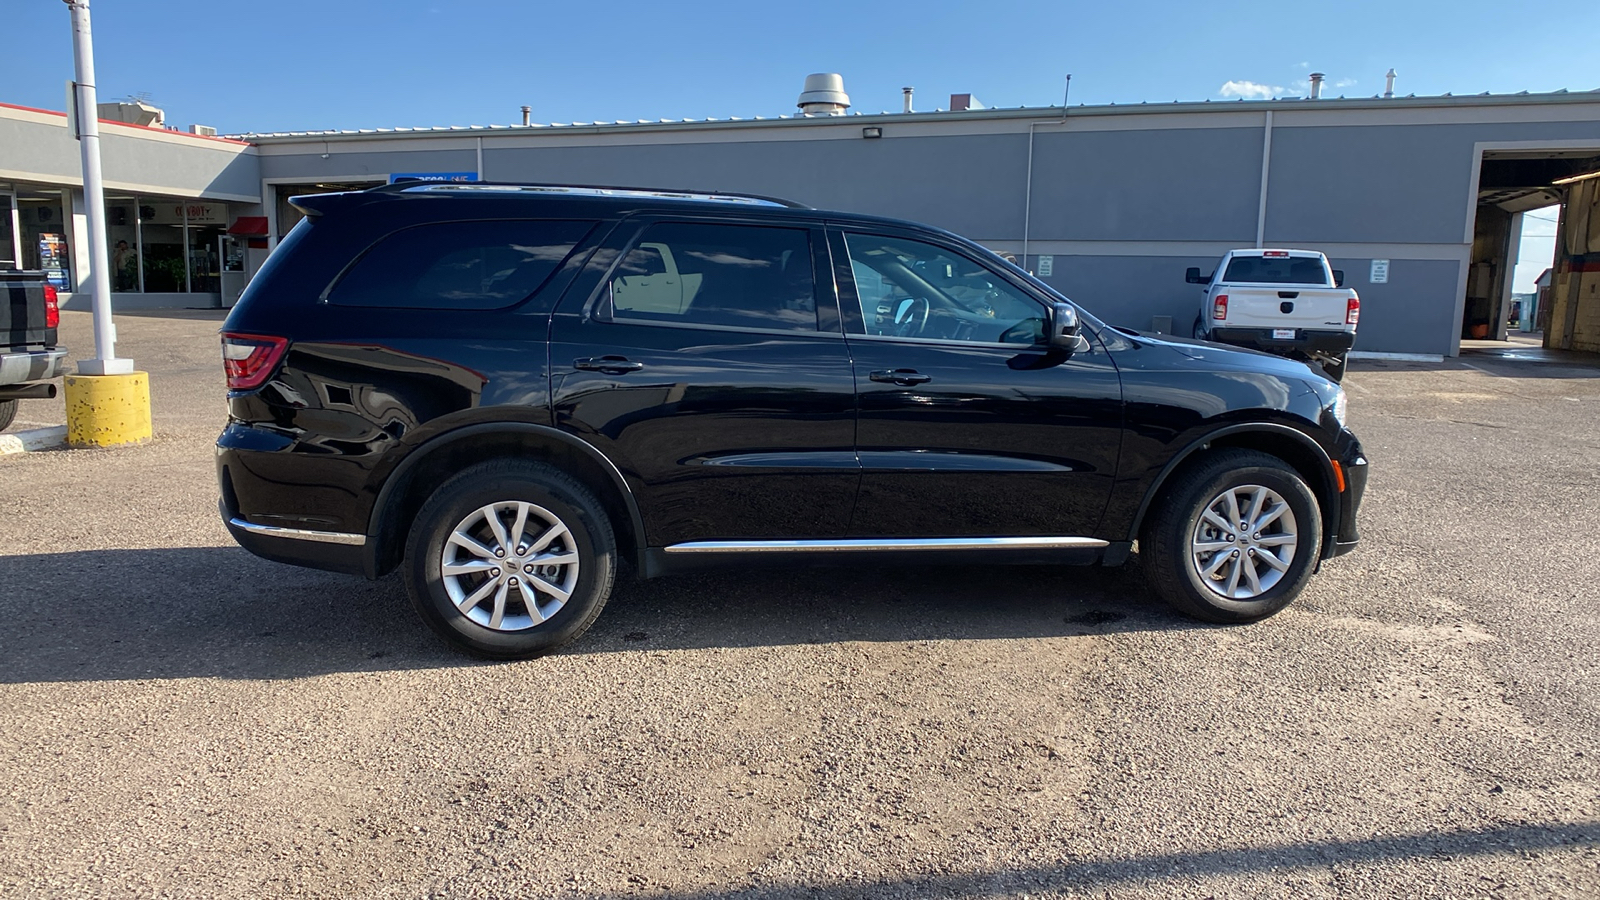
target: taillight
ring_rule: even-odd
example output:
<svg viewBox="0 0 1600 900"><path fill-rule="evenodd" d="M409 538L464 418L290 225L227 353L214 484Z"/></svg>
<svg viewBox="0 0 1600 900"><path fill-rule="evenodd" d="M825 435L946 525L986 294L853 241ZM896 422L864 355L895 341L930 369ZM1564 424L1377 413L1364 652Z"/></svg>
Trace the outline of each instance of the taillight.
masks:
<svg viewBox="0 0 1600 900"><path fill-rule="evenodd" d="M282 337L224 332L221 337L223 362L228 388L232 390L249 390L259 387L269 376L280 360L289 341Z"/></svg>
<svg viewBox="0 0 1600 900"><path fill-rule="evenodd" d="M1347 309L1346 324L1354 326L1358 324L1360 313L1360 301L1358 295L1352 294L1347 303Z"/></svg>
<svg viewBox="0 0 1600 900"><path fill-rule="evenodd" d="M1213 318L1218 321L1227 319L1228 296L1224 294L1216 297L1214 301L1214 305Z"/></svg>
<svg viewBox="0 0 1600 900"><path fill-rule="evenodd" d="M54 285L45 284L44 289L46 321L46 328L55 329L59 327L60 316L58 292Z"/></svg>

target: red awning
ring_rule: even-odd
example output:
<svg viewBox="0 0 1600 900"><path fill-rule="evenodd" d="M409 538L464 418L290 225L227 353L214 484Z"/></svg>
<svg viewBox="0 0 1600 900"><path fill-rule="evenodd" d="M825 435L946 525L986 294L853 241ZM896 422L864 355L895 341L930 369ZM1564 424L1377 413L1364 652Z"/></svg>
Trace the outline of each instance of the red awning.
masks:
<svg viewBox="0 0 1600 900"><path fill-rule="evenodd" d="M268 221L266 216L240 216L228 229L228 233L238 235L259 235L264 236L268 234Z"/></svg>

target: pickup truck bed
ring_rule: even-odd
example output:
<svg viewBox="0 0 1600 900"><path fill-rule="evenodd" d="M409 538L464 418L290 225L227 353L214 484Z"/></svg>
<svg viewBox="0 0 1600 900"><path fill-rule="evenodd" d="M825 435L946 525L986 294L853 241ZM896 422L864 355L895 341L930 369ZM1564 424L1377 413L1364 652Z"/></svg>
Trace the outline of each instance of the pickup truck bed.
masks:
<svg viewBox="0 0 1600 900"><path fill-rule="evenodd" d="M8 427L14 419L18 400L32 398L49 398L55 396L56 386L45 382L63 373L66 351L57 345L59 318L55 289L47 284L44 273L3 269L0 273L0 429Z"/></svg>

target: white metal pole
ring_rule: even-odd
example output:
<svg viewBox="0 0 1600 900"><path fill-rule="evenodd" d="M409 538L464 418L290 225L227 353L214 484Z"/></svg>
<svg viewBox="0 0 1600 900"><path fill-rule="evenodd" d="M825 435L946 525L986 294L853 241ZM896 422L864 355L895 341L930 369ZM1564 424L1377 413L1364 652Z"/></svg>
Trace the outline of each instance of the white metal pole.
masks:
<svg viewBox="0 0 1600 900"><path fill-rule="evenodd" d="M133 360L117 359L114 352L115 330L112 318L108 247L98 125L89 0L65 0L71 11L74 45L77 118L80 137L84 192L89 240L90 279L95 339L95 358L81 361L79 367L80 374L93 375L127 374L133 371Z"/></svg>

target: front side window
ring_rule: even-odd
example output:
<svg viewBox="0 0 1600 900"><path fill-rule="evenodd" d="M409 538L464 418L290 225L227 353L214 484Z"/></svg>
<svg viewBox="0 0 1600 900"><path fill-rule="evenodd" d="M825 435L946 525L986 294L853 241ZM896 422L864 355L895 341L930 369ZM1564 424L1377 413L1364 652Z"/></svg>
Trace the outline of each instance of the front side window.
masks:
<svg viewBox="0 0 1600 900"><path fill-rule="evenodd" d="M849 233L846 241L866 334L872 336L1032 345L1044 339L1045 308L986 267L960 253L933 244L889 236Z"/></svg>
<svg viewBox="0 0 1600 900"><path fill-rule="evenodd" d="M328 303L341 306L484 310L508 307L522 301L538 290L594 225L585 221L495 221L435 223L403 229L380 240L351 267L328 294Z"/></svg>
<svg viewBox="0 0 1600 900"><path fill-rule="evenodd" d="M810 332L817 330L815 291L808 231L794 228L688 223L659 223L649 226L611 275L599 314L600 319L709 327Z"/></svg>

